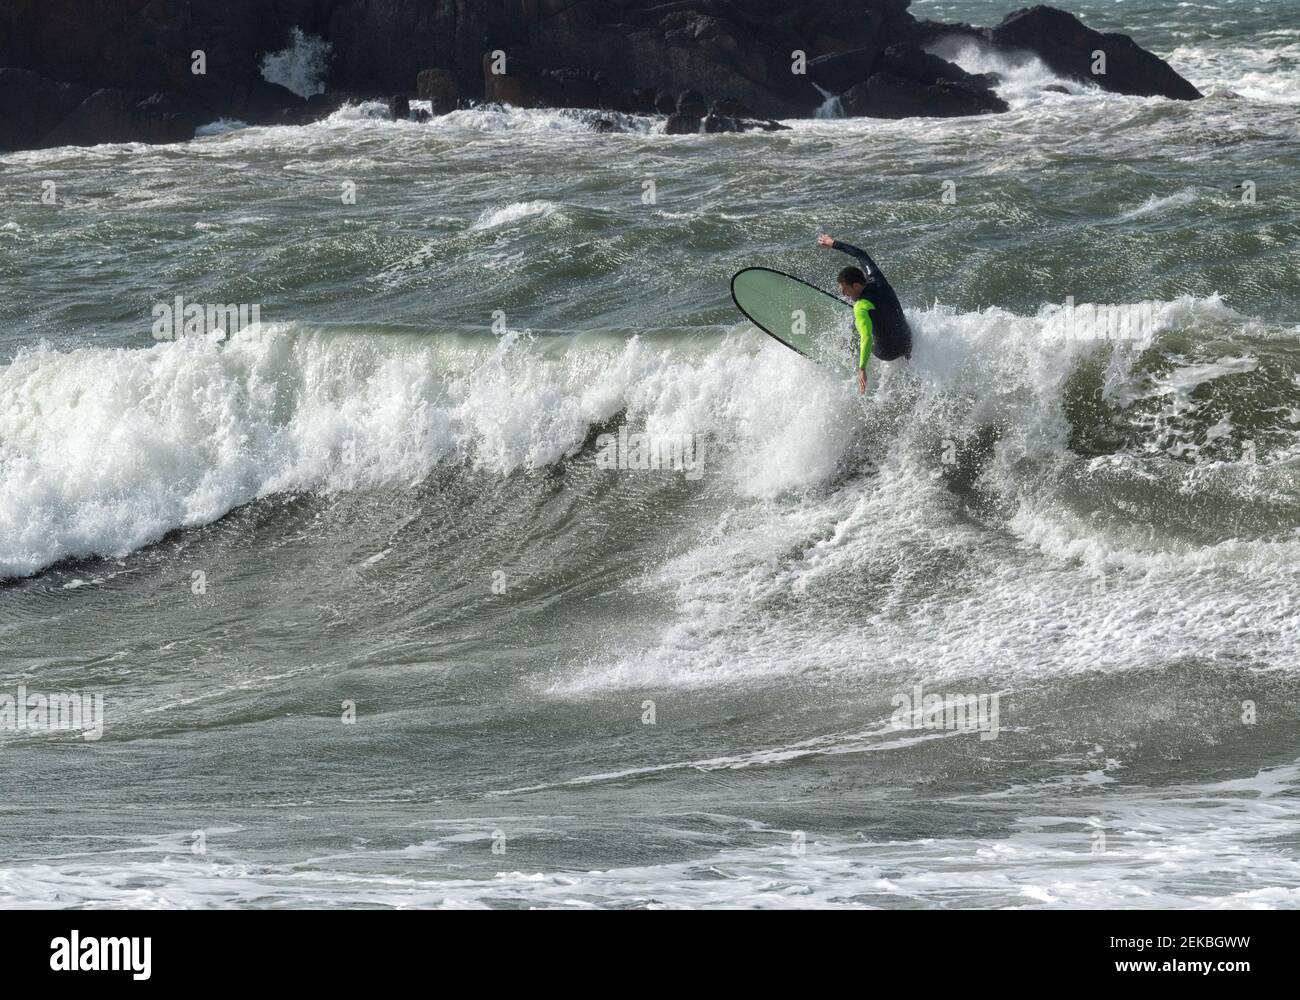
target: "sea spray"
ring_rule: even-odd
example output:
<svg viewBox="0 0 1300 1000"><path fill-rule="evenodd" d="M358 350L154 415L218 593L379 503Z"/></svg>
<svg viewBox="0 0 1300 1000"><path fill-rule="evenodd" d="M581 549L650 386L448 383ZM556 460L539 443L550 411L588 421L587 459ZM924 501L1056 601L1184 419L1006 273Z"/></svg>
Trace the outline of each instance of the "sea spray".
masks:
<svg viewBox="0 0 1300 1000"><path fill-rule="evenodd" d="M307 98L325 91L325 78L332 47L329 43L316 36L306 34L296 25L290 32L287 48L264 55L261 65L262 76L269 82L282 86L303 98Z"/></svg>

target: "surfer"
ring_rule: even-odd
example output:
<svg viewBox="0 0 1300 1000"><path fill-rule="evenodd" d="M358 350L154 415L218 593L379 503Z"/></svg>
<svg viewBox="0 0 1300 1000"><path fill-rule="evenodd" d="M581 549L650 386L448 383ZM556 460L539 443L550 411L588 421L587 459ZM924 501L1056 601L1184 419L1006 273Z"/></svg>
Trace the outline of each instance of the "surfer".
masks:
<svg viewBox="0 0 1300 1000"><path fill-rule="evenodd" d="M885 362L911 357L912 334L896 294L872 258L863 250L823 234L818 237L818 244L853 256L861 263L861 267L847 266L836 275L840 293L853 304L856 339L850 346L857 356L857 372L860 395L866 392L866 365L870 354Z"/></svg>

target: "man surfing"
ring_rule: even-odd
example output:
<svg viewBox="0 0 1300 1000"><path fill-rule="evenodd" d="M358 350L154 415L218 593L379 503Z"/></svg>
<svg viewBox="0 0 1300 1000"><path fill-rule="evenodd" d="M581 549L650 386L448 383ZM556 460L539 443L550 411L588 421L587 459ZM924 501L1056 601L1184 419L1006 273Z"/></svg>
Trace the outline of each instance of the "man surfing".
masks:
<svg viewBox="0 0 1300 1000"><path fill-rule="evenodd" d="M854 322L857 339L851 346L858 358L857 372L860 395L866 393L866 368L868 357L872 354L883 362L911 357L912 333L896 295L877 265L865 251L822 234L817 241L819 245L851 255L861 263L861 267L847 266L836 275L840 293L853 304Z"/></svg>

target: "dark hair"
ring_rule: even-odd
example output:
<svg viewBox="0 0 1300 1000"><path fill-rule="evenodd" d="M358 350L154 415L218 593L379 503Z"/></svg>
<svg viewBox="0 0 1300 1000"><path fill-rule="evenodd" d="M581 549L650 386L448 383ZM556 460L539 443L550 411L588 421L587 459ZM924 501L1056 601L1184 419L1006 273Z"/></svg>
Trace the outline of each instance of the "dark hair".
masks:
<svg viewBox="0 0 1300 1000"><path fill-rule="evenodd" d="M857 284L866 285L866 280L865 275L861 269L855 266L849 266L842 269L837 276L837 281L851 286Z"/></svg>

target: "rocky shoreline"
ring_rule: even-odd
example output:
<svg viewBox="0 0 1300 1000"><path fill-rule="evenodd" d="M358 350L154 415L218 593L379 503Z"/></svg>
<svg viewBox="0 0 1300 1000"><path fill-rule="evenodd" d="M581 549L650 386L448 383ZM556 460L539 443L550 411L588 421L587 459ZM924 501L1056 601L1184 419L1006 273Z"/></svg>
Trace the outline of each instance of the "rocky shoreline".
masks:
<svg viewBox="0 0 1300 1000"><path fill-rule="evenodd" d="M199 125L224 117L254 124L302 124L321 118L349 101L380 99L403 117L412 98L428 101L434 115L483 102L664 116L670 134L781 128L778 119L814 117L833 99L843 116L891 118L993 114L1006 110L991 74L970 74L930 50L949 39L967 40L995 51L1036 56L1055 74L1118 93L1188 100L1202 96L1185 78L1125 35L1096 33L1067 12L1042 6L1016 11L992 28L916 20L904 0L412 0L235 0L213 5L164 0L141 5L127 18L115 0L0 0L0 151L131 141L162 143L188 140ZM262 59L283 47L295 28L330 45L325 93L304 96L263 78ZM613 128L612 119L592 115L593 128Z"/></svg>

